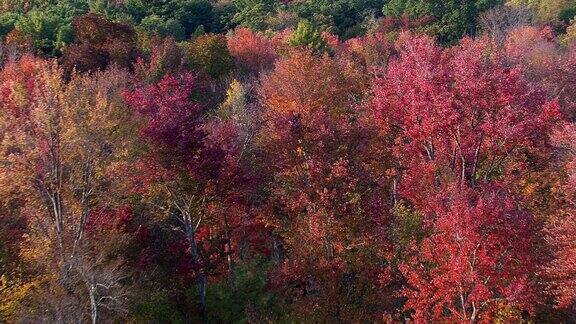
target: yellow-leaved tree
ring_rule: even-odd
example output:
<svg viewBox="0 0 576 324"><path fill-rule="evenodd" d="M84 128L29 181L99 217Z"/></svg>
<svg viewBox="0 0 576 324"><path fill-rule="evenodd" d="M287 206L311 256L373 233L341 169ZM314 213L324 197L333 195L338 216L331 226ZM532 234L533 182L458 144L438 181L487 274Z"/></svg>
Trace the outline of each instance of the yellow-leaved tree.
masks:
<svg viewBox="0 0 576 324"><path fill-rule="evenodd" d="M83 76L73 75L70 82L64 82L62 71L55 62L26 56L19 60L9 62L0 73L1 86L0 113L0 194L5 210L26 220L26 228L21 247L21 257L27 269L26 276L20 279L20 290L26 290L21 297L19 319L27 321L73 322L88 320L95 321L126 311L128 292L125 282L126 276L122 261L116 253L127 241L115 212L119 207L118 195L112 194L120 177L118 171L127 160L131 143L131 112L123 103L121 92L129 80L125 71L114 70Z"/></svg>

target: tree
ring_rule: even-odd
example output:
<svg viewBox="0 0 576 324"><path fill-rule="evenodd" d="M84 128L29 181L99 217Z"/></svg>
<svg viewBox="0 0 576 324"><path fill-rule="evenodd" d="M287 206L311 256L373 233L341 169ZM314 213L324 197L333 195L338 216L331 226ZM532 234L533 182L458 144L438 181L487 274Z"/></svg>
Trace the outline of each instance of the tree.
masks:
<svg viewBox="0 0 576 324"><path fill-rule="evenodd" d="M93 69L102 69L112 64L125 68L130 68L136 56L137 52L135 34L132 28L125 24L112 22L101 16L90 13L75 18L72 25L76 38L76 43L64 49L62 63L68 75L74 67L80 72L84 72L93 71Z"/></svg>
<svg viewBox="0 0 576 324"><path fill-rule="evenodd" d="M275 46L273 41L262 34L256 33L250 29L246 28L239 28L227 36L227 42L228 48L232 56L240 67L247 72L252 73L257 73L263 70L270 69L277 57Z"/></svg>
<svg viewBox="0 0 576 324"><path fill-rule="evenodd" d="M550 160L550 132L560 117L558 101L546 102L546 92L535 90L523 77L520 67L508 65L486 39L463 40L458 47L442 50L429 37L402 35L399 42L399 55L376 80L374 108L383 128L397 137L392 148L397 162L397 192L393 195L421 214L428 234L421 245L417 245L417 263L408 265L403 270L412 289L407 290L407 308L415 310L415 320L473 320L497 297L505 304L494 307L517 307L516 311L526 310L529 302L518 298L529 298L531 281L513 283L507 280L491 282L485 278L495 278L488 271L512 271L498 274L499 278L514 277L526 268L534 268L539 261L530 249L534 223L532 214L521 209L519 187ZM476 259L474 246L485 247L484 253L490 257L479 271L469 265ZM492 320L498 311L492 309L483 315L486 320ZM519 239L509 241L509 234ZM454 292L461 284L462 292ZM540 161L540 166L530 161Z"/></svg>
<svg viewBox="0 0 576 324"><path fill-rule="evenodd" d="M10 12L6 12L1 14L0 15L0 38L5 38L5 37L8 33L14 29L14 26L16 22L20 17L20 15L16 13Z"/></svg>
<svg viewBox="0 0 576 324"><path fill-rule="evenodd" d="M573 120L574 116L573 108L576 101L574 94L574 90L576 85L573 81L575 71L573 67L576 60L576 46L569 46L565 49L559 48L550 28L523 27L513 30L508 36L504 45L507 59L520 66L524 69L524 73L529 80L537 86L543 88L547 93L550 99L557 98L560 104L562 112L569 118Z"/></svg>
<svg viewBox="0 0 576 324"><path fill-rule="evenodd" d="M437 205L434 214L429 236L424 239L415 257L400 267L408 282L403 294L408 298L405 308L414 311L412 318L416 321L451 321L462 322L491 321L497 318L504 320L520 320L522 310L531 310L535 301L529 276L534 270L535 263L531 258L530 250L532 246L534 233L532 229L530 215L518 209L515 202L498 188L488 188L477 193L465 190L445 194L437 198L431 197Z"/></svg>
<svg viewBox="0 0 576 324"><path fill-rule="evenodd" d="M269 195L264 206L263 220L273 231L274 258L279 265L273 282L282 284L286 299L292 299L299 315L305 318L356 321L366 320L373 317L370 307L388 303L389 299L381 297L369 286L371 269L381 260L375 249L379 238L385 241L382 228L387 221L386 179L378 167L388 161L384 158L376 162L368 152L374 134L370 125L362 123L362 111L353 104L360 95L361 84L334 60L325 55L317 58L308 50L294 50L288 56L278 60L274 70L263 78L259 91L264 107L263 115L265 123L257 142L266 154L266 163L269 167L268 181Z"/></svg>
<svg viewBox="0 0 576 324"><path fill-rule="evenodd" d="M563 111L572 121L575 120L574 109L576 106L576 83L574 77L576 74L576 69L574 69L574 64L576 61L576 45L572 44L566 51L562 51L560 55L555 57L557 63L553 65L553 71L549 77L544 83L552 97L558 97L559 101L562 105Z"/></svg>
<svg viewBox="0 0 576 324"><path fill-rule="evenodd" d="M513 30L521 27L530 25L533 19L530 11L523 7L517 8L507 6L498 6L500 7L495 7L484 12L479 16L479 26L482 33L489 35L492 41L493 42L500 45L504 43L509 33Z"/></svg>
<svg viewBox="0 0 576 324"><path fill-rule="evenodd" d="M91 320L95 321L100 312L98 304L82 304L90 298L82 283L81 275L91 255L109 253L99 243L91 241L87 227L94 214L101 208L113 208L116 202L104 192L111 192L117 183L113 182L115 166L122 161L130 142L123 130L131 124L119 94L127 79L126 75L116 71L95 77L75 78L68 84L63 83L63 73L55 63L24 56L21 60L10 62L2 71L2 108L7 112L2 119L2 163L1 176L3 201L27 221L26 231L28 238L23 247L24 260L35 267L38 285L29 291L29 309L22 314L33 321L83 320L87 314L92 314ZM107 279L117 280L117 276L104 275L110 264L115 262L112 254L99 263L98 268L91 270L92 276L99 276L98 285L108 285ZM52 309L43 305L49 299ZM117 268L114 273L124 270Z"/></svg>
<svg viewBox="0 0 576 324"><path fill-rule="evenodd" d="M511 0L506 2L513 6L526 6L534 11L539 19L543 21L550 21L559 18L561 12L573 6L572 2L568 0L550 0L546 1L538 0Z"/></svg>
<svg viewBox="0 0 576 324"><path fill-rule="evenodd" d="M565 35L561 38L561 43L566 46L571 46L576 43L576 19L571 19L571 24L567 27Z"/></svg>
<svg viewBox="0 0 576 324"><path fill-rule="evenodd" d="M291 46L298 47L302 46L307 48L315 52L320 53L329 52L330 48L319 31L313 27L311 23L307 21L300 21L296 29L288 41Z"/></svg>
<svg viewBox="0 0 576 324"><path fill-rule="evenodd" d="M80 44L72 44L65 48L63 52L62 64L61 65L66 72L70 75L74 69L75 70L81 73L85 72L105 70L111 60L107 52L86 43Z"/></svg>
<svg viewBox="0 0 576 324"><path fill-rule="evenodd" d="M406 16L413 19L425 17L431 18L429 23L421 29L430 35L437 36L442 43L456 43L463 35L474 35L476 30L477 18L480 13L497 5L502 4L502 0L476 1L469 1L463 2L451 0L452 1L434 1L412 0L408 1L396 0L392 0L385 4L383 8L383 12L385 16L401 17Z"/></svg>
<svg viewBox="0 0 576 324"><path fill-rule="evenodd" d="M381 9L385 2L381 0L345 0L327 1L323 0L317 1L309 1L295 1L290 4L290 10L297 12L299 17L310 21L317 25L322 27L323 30L327 30L335 34L344 39L347 39L356 36L360 36L366 32L366 29L362 26L365 19L371 16L377 17L381 16Z"/></svg>
<svg viewBox="0 0 576 324"><path fill-rule="evenodd" d="M221 77L229 71L232 65L233 61L226 43L226 39L223 35L207 34L198 37L187 46L187 56L190 64L193 69L205 73L214 78Z"/></svg>
<svg viewBox="0 0 576 324"><path fill-rule="evenodd" d="M0 278L2 278L0 282L0 320L6 321L13 320L20 303L27 292L31 285L24 279L26 274L20 266L21 243L27 225L25 218L15 212L12 208L3 204L0 208L0 218L1 222L0 229L0 234L3 239L0 239Z"/></svg>
<svg viewBox="0 0 576 324"><path fill-rule="evenodd" d="M576 243L573 238L576 231L576 220L574 212L574 202L575 195L574 184L576 180L576 166L574 141L576 134L576 129L573 123L564 123L553 133L553 143L557 150L557 164L561 169L562 181L558 188L564 199L564 204L559 204L554 213L550 218L544 232L548 246L552 255L549 261L544 267L545 276L548 281L550 291L555 298L557 308L565 309L572 313L576 306L576 283L574 279L576 271L573 260L576 253Z"/></svg>
<svg viewBox="0 0 576 324"><path fill-rule="evenodd" d="M512 169L521 170L531 149L536 152L535 147L545 147L549 131L560 116L558 102L546 103L546 93L536 91L523 79L520 68L506 66L497 53L490 53L487 40L464 40L459 47L444 52L428 37L411 38L404 34L404 40L400 42L400 57L391 62L384 76L376 78L375 105L377 117L400 136L394 150L403 174L399 187L402 196L425 210L429 195L443 190L445 184L458 183L464 187L500 179Z"/></svg>
<svg viewBox="0 0 576 324"><path fill-rule="evenodd" d="M572 212L562 215L550 223L547 229L546 238L552 250L553 256L552 260L545 268L545 272L550 282L551 290L556 299L557 307L573 312L576 304L576 284L575 279L576 269L573 262L574 257L576 254L576 245L573 238L576 232L576 220Z"/></svg>
<svg viewBox="0 0 576 324"><path fill-rule="evenodd" d="M210 320L217 322L225 322L279 320L283 314L280 302L274 292L266 289L267 281L267 276L271 263L265 261L260 257L254 258L256 259L244 261L236 267L232 273L229 281L223 282L215 283L208 288L209 309L208 310Z"/></svg>
<svg viewBox="0 0 576 324"><path fill-rule="evenodd" d="M210 249L213 237L223 243L223 258L232 260L232 236L234 227L238 222L237 217L242 215L242 188L247 182L238 164L239 156L236 152L242 147L242 143L236 140L235 128L206 123L204 117L206 107L193 100L201 89L196 78L189 73L185 73L178 76L166 76L157 83L140 87L126 94L126 99L139 115L142 120L141 136L148 148L142 155L138 165L141 176L135 177L136 191L144 195L144 202L154 210L179 220L181 229L187 242L194 272L200 314L204 318L206 307L206 288L211 269L218 267L219 256L212 258ZM216 242L214 248L220 248L220 244Z"/></svg>
<svg viewBox="0 0 576 324"><path fill-rule="evenodd" d="M26 53L32 51L33 49L34 42L32 38L26 35L21 31L17 29L14 29L6 35L6 43L7 45L16 49L19 49L21 53Z"/></svg>
<svg viewBox="0 0 576 324"><path fill-rule="evenodd" d="M34 46L47 54L54 54L56 47L56 39L59 29L63 23L60 17L53 15L47 15L46 13L39 11L31 11L25 16L17 21L15 25L16 28L25 34L31 36L34 41Z"/></svg>
<svg viewBox="0 0 576 324"><path fill-rule="evenodd" d="M187 36L191 35L200 27L204 28L209 32L217 32L219 27L214 12L212 5L209 0L178 0L170 2L164 14L168 17L173 17L181 23Z"/></svg>
<svg viewBox="0 0 576 324"><path fill-rule="evenodd" d="M154 15L149 16L145 17L137 28L143 31L152 35L164 38L170 36L174 38L178 41L181 41L185 39L185 31L182 25L177 20L173 19L166 19L162 17Z"/></svg>
<svg viewBox="0 0 576 324"><path fill-rule="evenodd" d="M368 69L375 66L385 66L387 63L393 51L393 45L388 38L387 34L383 32L375 32L375 33L356 38L349 39L340 46L332 46L338 55L348 58L354 62L359 62L364 69Z"/></svg>
<svg viewBox="0 0 576 324"><path fill-rule="evenodd" d="M244 27L248 27L255 30L265 30L267 25L266 21L269 16L273 14L279 4L278 0L234 0L233 3L235 12L232 17L231 22L235 25Z"/></svg>
<svg viewBox="0 0 576 324"><path fill-rule="evenodd" d="M161 40L155 40L152 44L148 59L138 59L135 65L135 75L143 82L157 82L165 76L168 75L179 75L184 68L186 63L184 49L172 38L166 38Z"/></svg>
<svg viewBox="0 0 576 324"><path fill-rule="evenodd" d="M87 8L83 2L63 1L59 1L58 3L49 5L42 8L38 6L22 15L14 24L14 27L33 39L35 48L48 55L58 55L63 46L72 41L71 34L69 33L70 25L74 17L87 11Z"/></svg>

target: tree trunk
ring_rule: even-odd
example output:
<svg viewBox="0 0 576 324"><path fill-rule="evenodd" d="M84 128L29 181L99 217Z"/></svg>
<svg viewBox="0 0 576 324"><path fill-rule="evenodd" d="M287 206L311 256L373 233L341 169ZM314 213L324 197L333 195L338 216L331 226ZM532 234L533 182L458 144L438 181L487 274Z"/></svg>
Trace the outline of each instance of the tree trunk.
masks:
<svg viewBox="0 0 576 324"><path fill-rule="evenodd" d="M224 213L224 220L225 234L224 241L225 239L224 248L229 273L230 272L232 271L232 255L231 240L229 230L229 226L226 214L227 210Z"/></svg>
<svg viewBox="0 0 576 324"><path fill-rule="evenodd" d="M97 322L97 305L95 293L95 288L93 284L88 283L89 294L91 307L91 314L92 324L96 324Z"/></svg>
<svg viewBox="0 0 576 324"><path fill-rule="evenodd" d="M281 262L282 258L282 253L281 248L276 235L272 234L271 240L272 250L272 261L273 261L275 265L277 265Z"/></svg>
<svg viewBox="0 0 576 324"><path fill-rule="evenodd" d="M203 268L201 264L200 256L198 251L198 247L195 241L195 230L191 220L191 216L188 212L188 215L184 215L185 221L186 233L190 246L193 262L198 269L197 282L197 288L202 320L204 322L206 322L205 312L206 310L206 286L207 282L205 273Z"/></svg>

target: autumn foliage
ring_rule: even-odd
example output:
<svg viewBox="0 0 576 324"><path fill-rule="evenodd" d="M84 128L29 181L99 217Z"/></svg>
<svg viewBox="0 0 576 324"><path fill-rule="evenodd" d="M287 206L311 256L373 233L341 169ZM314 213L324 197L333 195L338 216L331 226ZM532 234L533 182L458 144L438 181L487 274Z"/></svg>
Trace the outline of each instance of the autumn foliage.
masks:
<svg viewBox="0 0 576 324"><path fill-rule="evenodd" d="M568 5L554 9L538 5L544 16L530 26L517 7L495 8L483 17L483 32L462 37L489 4L477 1L462 5L450 0L434 7L423 1L390 1L384 6L385 18L370 10L361 15L346 0L327 5L304 1L245 1L213 4L202 1L90 3L90 12L57 20L64 25L58 50L61 57L45 57L33 49L40 40L25 33L13 16L0 16L0 27L10 30L0 44L0 321L34 323L134 322L153 323L447 322L451 323L570 322L576 321L576 112L576 48L554 17L571 11ZM171 38L169 30L149 34L150 21L162 22L186 33ZM470 20L447 23L470 14Z"/></svg>

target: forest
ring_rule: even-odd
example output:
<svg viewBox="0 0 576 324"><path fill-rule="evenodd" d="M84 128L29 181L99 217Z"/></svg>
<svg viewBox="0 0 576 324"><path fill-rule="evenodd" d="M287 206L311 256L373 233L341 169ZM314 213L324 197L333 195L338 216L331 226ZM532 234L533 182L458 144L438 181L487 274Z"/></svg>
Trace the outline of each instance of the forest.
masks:
<svg viewBox="0 0 576 324"><path fill-rule="evenodd" d="M0 0L0 323L576 323L576 0Z"/></svg>

